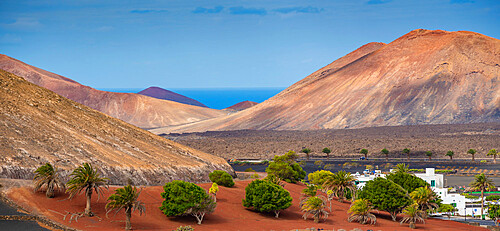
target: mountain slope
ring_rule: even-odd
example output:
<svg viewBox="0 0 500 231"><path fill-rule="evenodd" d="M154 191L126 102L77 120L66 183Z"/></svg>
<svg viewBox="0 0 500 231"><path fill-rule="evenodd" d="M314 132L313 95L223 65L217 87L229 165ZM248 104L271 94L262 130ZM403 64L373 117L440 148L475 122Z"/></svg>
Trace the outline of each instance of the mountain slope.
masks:
<svg viewBox="0 0 500 231"><path fill-rule="evenodd" d="M248 101L243 101L233 105L227 108L226 108L222 110L233 111L241 111L249 108L254 106L258 104L258 103L251 101L250 101L246 100Z"/></svg>
<svg viewBox="0 0 500 231"><path fill-rule="evenodd" d="M64 171L63 175L67 176L71 170L84 162L89 162L97 166L114 184L125 183L128 177L138 184L158 185L176 179L195 181L207 181L209 172L219 168L234 174L232 169L225 160L179 144L155 135L68 99L28 82L22 78L0 69L0 139L0 177L31 179L35 168L47 162L52 163Z"/></svg>
<svg viewBox="0 0 500 231"><path fill-rule="evenodd" d="M85 105L109 115L142 128L149 128L183 124L212 118L225 115L228 113L217 110L193 106L165 100L158 99L131 93L119 93L100 91L87 86L84 86L70 79L41 69L24 63L20 61L4 55L0 55L0 69L17 75L37 85L53 91L60 95Z"/></svg>
<svg viewBox="0 0 500 231"><path fill-rule="evenodd" d="M249 109L226 117L213 119L189 125L153 130L155 133L214 130L260 129L294 129L298 130L336 128L355 128L379 126L484 122L500 121L500 40L472 32L448 32L439 30L433 31L419 29L411 32L386 45L382 44L368 44L334 62L293 85L274 97Z"/></svg>
<svg viewBox="0 0 500 231"><path fill-rule="evenodd" d="M168 100L180 103L196 106L203 107L208 107L198 101L180 94L171 91L158 87L150 87L148 88L143 90L137 93L138 94L147 96L159 99Z"/></svg>

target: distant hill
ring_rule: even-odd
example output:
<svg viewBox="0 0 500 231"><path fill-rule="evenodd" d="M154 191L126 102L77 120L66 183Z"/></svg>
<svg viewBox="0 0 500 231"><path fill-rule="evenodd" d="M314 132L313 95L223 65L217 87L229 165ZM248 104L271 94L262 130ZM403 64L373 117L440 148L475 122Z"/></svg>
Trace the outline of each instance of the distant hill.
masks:
<svg viewBox="0 0 500 231"><path fill-rule="evenodd" d="M162 185L170 180L208 181L208 174L215 169L221 169L234 174L234 172L224 159L184 146L167 139L163 138L63 97L51 91L28 82L22 78L7 72L0 70L0 125L0 177L28 179L32 179L34 169L47 162L54 164L63 171L63 175L67 176L75 167L85 162L92 163L109 178L113 184L122 184L127 182L127 178L131 178L136 185Z"/></svg>
<svg viewBox="0 0 500 231"><path fill-rule="evenodd" d="M352 128L404 125L500 122L500 40L477 33L464 31L453 32L419 29L410 32L388 44L378 43L367 44L315 72L271 98L249 109L230 115L192 124L154 130L157 133L189 131L259 129L272 130L296 130Z"/></svg>
<svg viewBox="0 0 500 231"><path fill-rule="evenodd" d="M222 110L233 111L239 111L244 110L248 108L252 107L258 104L258 103L250 101L246 100L248 101L243 101L233 105L227 108L226 108Z"/></svg>
<svg viewBox="0 0 500 231"><path fill-rule="evenodd" d="M185 104L202 107L206 107L207 109L207 106L203 104L198 101L180 94L165 89L158 87L154 87L154 86L143 90L137 93L143 95L159 99L168 100Z"/></svg>
<svg viewBox="0 0 500 231"><path fill-rule="evenodd" d="M53 91L65 97L122 120L142 128L150 128L184 124L225 115L228 113L218 110L188 105L166 100L162 100L142 95L131 93L119 93L102 91L86 86L80 84L68 78L41 69L24 63L18 60L4 55L0 55L0 69L13 73L37 85Z"/></svg>

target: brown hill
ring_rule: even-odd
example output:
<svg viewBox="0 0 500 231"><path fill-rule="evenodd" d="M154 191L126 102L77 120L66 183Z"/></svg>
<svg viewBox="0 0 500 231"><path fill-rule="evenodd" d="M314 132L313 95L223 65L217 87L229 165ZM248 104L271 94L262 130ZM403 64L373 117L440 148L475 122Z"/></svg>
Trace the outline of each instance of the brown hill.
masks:
<svg viewBox="0 0 500 231"><path fill-rule="evenodd" d="M0 55L0 69L13 73L37 85L56 92L56 93L109 115L142 128L150 128L184 124L225 115L228 113L217 110L193 106L165 100L158 99L131 93L119 93L100 91L87 86L82 85L70 79L41 69L24 63L20 61L4 55Z"/></svg>
<svg viewBox="0 0 500 231"><path fill-rule="evenodd" d="M168 100L185 104L202 107L208 107L198 101L180 94L165 89L158 87L154 87L154 86L143 90L137 93L138 94L144 95L155 98L159 99Z"/></svg>
<svg viewBox="0 0 500 231"><path fill-rule="evenodd" d="M70 170L84 162L89 162L98 166L113 183L124 183L129 177L137 184L157 185L176 179L195 181L208 181L208 173L216 169L222 169L234 174L232 169L225 160L179 144L163 138L58 95L53 92L30 83L22 78L1 70L0 72L0 139L0 177L31 179L33 169L49 161L65 171L63 175L68 175Z"/></svg>
<svg viewBox="0 0 500 231"><path fill-rule="evenodd" d="M243 101L233 105L227 108L226 108L222 110L233 111L241 111L254 106L258 104L258 103L250 101L246 100L248 101Z"/></svg>
<svg viewBox="0 0 500 231"><path fill-rule="evenodd" d="M370 43L339 59L286 89L274 97L249 109L232 115L174 128L153 130L157 133L176 131L235 130L242 129L275 129L279 130L292 129L298 130L340 128L355 128L381 126L426 124L443 124L500 121L500 40L472 32L449 32L438 30L434 31L419 29L411 32L386 45L379 43Z"/></svg>

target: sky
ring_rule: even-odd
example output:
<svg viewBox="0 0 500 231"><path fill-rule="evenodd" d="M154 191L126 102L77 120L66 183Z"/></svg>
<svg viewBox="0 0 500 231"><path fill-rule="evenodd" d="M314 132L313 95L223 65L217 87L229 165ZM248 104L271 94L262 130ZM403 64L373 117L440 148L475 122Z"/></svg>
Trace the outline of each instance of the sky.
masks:
<svg viewBox="0 0 500 231"><path fill-rule="evenodd" d="M286 87L370 41L388 43L415 29L440 29L450 31L464 30L478 32L494 38L500 38L500 0L358 0L336 1L255 0L207 1L174 0L164 1L88 0L80 1L33 0L0 0L0 52L29 64L70 78L83 84L97 88L145 88L151 86L170 88L241 88Z"/></svg>

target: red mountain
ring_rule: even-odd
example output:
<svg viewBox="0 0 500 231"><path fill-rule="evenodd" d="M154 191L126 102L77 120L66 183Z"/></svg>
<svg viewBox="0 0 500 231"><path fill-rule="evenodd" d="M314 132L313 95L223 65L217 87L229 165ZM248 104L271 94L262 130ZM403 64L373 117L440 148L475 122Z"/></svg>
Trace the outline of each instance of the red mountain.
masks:
<svg viewBox="0 0 500 231"><path fill-rule="evenodd" d="M248 101L243 101L233 105L227 108L226 108L222 110L233 111L241 111L254 106L258 104L258 103L250 101L246 100Z"/></svg>
<svg viewBox="0 0 500 231"><path fill-rule="evenodd" d="M154 86L143 90L136 94L138 94L145 95L151 97L159 99L168 100L185 104L202 107L208 107L198 101L180 94L165 89L158 87L154 87Z"/></svg>

